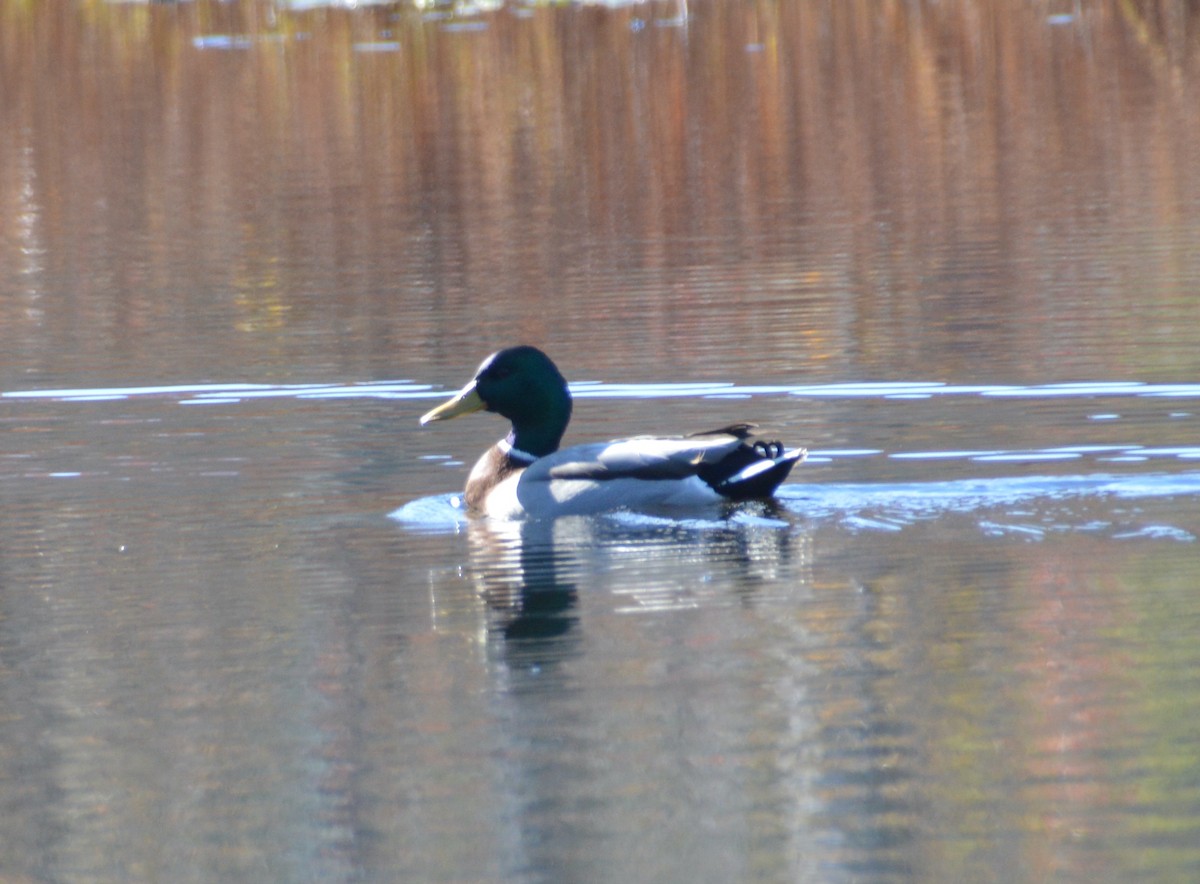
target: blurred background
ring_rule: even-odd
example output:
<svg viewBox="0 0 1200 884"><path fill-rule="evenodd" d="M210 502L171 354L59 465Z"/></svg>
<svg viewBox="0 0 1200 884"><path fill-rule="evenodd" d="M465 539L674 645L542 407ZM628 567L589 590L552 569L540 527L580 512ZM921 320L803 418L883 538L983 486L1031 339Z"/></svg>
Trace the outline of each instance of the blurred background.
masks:
<svg viewBox="0 0 1200 884"><path fill-rule="evenodd" d="M1038 381L1106 377L1172 380L1196 377L1200 150L1196 13L1187 2L722 2L472 6L81 2L0 4L0 344L0 387L96 380L366 379L472 367L487 352L515 339L558 343L568 376L638 377L661 367L673 377Z"/></svg>

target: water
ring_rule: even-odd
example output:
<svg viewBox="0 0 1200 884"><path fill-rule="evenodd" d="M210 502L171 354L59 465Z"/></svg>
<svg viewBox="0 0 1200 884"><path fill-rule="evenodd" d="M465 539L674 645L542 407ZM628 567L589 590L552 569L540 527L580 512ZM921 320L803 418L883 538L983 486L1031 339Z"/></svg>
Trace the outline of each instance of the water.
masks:
<svg viewBox="0 0 1200 884"><path fill-rule="evenodd" d="M389 4L24 4L0 4L0 879L18 881L1129 881L1200 878L1200 447L1198 94L1193 14L1173 4L678 3L422 8ZM420 429L416 420L494 349L520 340L544 347L570 377L577 402L567 442L751 421L810 454L771 504L509 524L473 522L454 504L471 463L505 428L489 414Z"/></svg>
<svg viewBox="0 0 1200 884"><path fill-rule="evenodd" d="M1115 879L1148 868L1167 877L1193 861L1194 830L1148 834L1130 826L1192 819L1198 795L1185 770L1194 747L1185 720L1195 684L1196 448L1154 442L1190 424L1187 389L1116 385L1060 396L1061 389L949 392L976 432L996 433L1014 400L1091 443L983 449L920 449L912 445L940 397L894 398L912 383L750 392L734 404L782 415L818 400L861 409L871 399L894 440L886 449L818 449L782 489L777 504L673 516L626 513L513 526L471 522L452 503L471 451L414 423L439 385L384 381L351 385L201 385L8 392L24 408L3 454L11 594L6 617L14 716L6 725L9 769L25 771L13 799L25 828L10 856L36 857L50 876L72 878L78 866L116 877L127 865L98 866L99 855L150 855L147 877L267 877L539 878L546 869L596 877L952 878L985 864L995 878L1040 878L1051 860L1066 878L1103 861ZM589 383L576 411L652 403L661 415L696 421L726 400L667 386ZM397 476L438 489L395 507ZM148 833L164 816L173 821L166 845ZM971 852L970 862L941 854L947 841ZM204 869L191 866L197 837L206 843ZM1048 818L1044 826L1022 822L1032 806Z"/></svg>

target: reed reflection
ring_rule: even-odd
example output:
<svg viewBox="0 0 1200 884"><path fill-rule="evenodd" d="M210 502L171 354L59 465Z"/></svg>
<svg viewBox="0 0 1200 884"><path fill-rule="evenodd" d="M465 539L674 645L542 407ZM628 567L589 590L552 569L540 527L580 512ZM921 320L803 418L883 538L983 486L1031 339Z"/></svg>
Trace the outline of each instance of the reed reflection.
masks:
<svg viewBox="0 0 1200 884"><path fill-rule="evenodd" d="M1199 349L1190 310L1196 280L1197 84L1196 9L1156 0L1048 14L1044 4L855 2L693 4L686 27L638 27L643 19L675 16L675 3L480 13L471 32L453 29L407 5L313 12L253 2L174 4L0 4L0 59L6 98L0 110L0 255L15 272L0 277L3 350L48 373L76 359L81 373L121 355L127 374L151 378L211 376L213 366L306 366L327 339L352 377L444 361L461 338L524 339L572 335L553 315L576 320L573 345L595 345L589 364L610 376L655 354L692 377L736 366L759 377L809 375L1046 379L1152 366L1164 377L1194 377ZM754 310L725 309L754 295ZM397 51L363 51L386 39Z"/></svg>

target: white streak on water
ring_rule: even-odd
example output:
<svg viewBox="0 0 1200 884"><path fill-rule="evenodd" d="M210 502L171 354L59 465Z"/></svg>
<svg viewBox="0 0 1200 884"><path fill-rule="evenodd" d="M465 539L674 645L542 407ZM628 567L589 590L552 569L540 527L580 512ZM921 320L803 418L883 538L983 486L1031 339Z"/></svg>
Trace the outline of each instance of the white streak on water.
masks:
<svg viewBox="0 0 1200 884"><path fill-rule="evenodd" d="M669 524L701 531L740 527L746 530L769 528L774 530L832 524L850 531L900 531L911 525L952 514L975 518L978 529L989 536L1006 536L1037 540L1054 533L1070 532L1105 535L1119 540L1138 539L1195 541L1195 534L1183 527L1161 523L1135 524L1146 502L1158 498L1200 495L1200 471L1180 473L1157 473L1125 476L1105 473L1061 476L1033 476L891 483L788 484L781 487L776 497L783 510L802 521L793 526L779 518L746 520L736 509L729 519L699 519L682 512L678 518L627 513L597 516L630 528L659 528ZM452 494L418 499L392 512L391 517L414 531L459 531L468 521L462 510L454 506ZM1109 511L1098 521L1091 505L1086 520L1076 512L1080 501L1107 502Z"/></svg>
<svg viewBox="0 0 1200 884"><path fill-rule="evenodd" d="M925 381L897 382L861 382L809 385L740 385L729 382L606 383L582 380L571 385L572 394L579 398L633 399L686 397L787 396L827 399L925 399L939 396L1050 398L1073 397L1163 397L1200 399L1200 384L1151 384L1134 381L1103 381L1021 386L1009 385L957 385ZM344 385L318 383L279 385L248 383L203 384L11 391L0 394L2 398L78 401L107 397L165 396L188 400L214 397L241 399L277 396L307 397L428 399L452 394L453 388L435 389L429 384L407 381L385 381ZM1116 419L1115 413L1097 413L1091 419Z"/></svg>

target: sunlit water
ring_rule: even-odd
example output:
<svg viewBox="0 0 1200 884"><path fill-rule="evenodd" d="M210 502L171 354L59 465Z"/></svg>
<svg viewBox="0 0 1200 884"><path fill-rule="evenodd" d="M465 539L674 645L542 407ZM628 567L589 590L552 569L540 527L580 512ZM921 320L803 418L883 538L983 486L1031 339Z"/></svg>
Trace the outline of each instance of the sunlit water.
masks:
<svg viewBox="0 0 1200 884"><path fill-rule="evenodd" d="M647 399L672 419L696 421L731 394L741 408L787 415L789 403L886 401L894 449L815 449L775 501L692 513L628 513L511 525L470 522L457 507L456 486L475 452L414 424L437 385L395 381L352 385L185 385L5 392L12 427L43 433L7 435L2 476L10 493L8 560L34 595L10 604L12 664L30 675L6 740L32 791L13 798L22 846L55 856L48 869L68 877L86 844L135 850L131 832L166 814L212 841L210 874L245 869L229 819L257 829L264 875L289 879L375 869L404 877L437 878L449 849L459 878L506 878L569 868L571 877L742 879L760 873L828 879L945 876L978 869L941 854L946 837L984 852L988 877L1007 879L1114 863L1120 873L1195 864L1194 815L1200 783L1182 774L1194 750L1195 592L1200 449L1156 441L1191 424L1195 387L1139 384L954 389L925 383L744 388L731 385L580 385L578 411ZM983 436L991 404L1012 396L1057 411L1079 443L940 450L915 446L930 397L957 397L978 411L972 425ZM269 449L220 457L209 447L232 423ZM433 446L385 469L373 460L398 432ZM61 523L14 531L32 500L58 501ZM45 774L72 798L34 826ZM411 473L441 487L396 506L395 483ZM389 409L386 421L332 430L346 410ZM156 871L174 878L192 836L179 833ZM71 424L102 430L88 448L71 444ZM997 842L1018 834L1039 860L1018 857ZM1030 831L1022 820L1035 808L1049 822ZM269 440L291 425L306 438ZM498 422L481 416L480 433L499 433ZM173 756L175 775L153 760Z"/></svg>
<svg viewBox="0 0 1200 884"><path fill-rule="evenodd" d="M133 829L164 813L210 834L214 874L241 868L242 836L225 828L228 820L256 821L265 874L286 879L367 869L429 879L452 857L456 876L497 878L568 867L581 876L743 878L753 873L849 880L968 869L940 852L946 837L982 853L997 878L1039 877L1035 869L1173 869L1196 862L1194 830L1159 830L1153 821L1190 819L1200 800L1200 783L1172 771L1191 764L1195 652L1199 448L1158 444L1165 434L1190 435L1195 387L1128 383L956 389L926 383L767 387L587 383L578 387L579 411L651 400L660 413L694 421L733 394L740 408L785 415L814 401L886 402L891 448L815 448L773 504L692 513L631 513L504 526L472 522L457 508L456 486L475 451L414 424L438 385L408 381L346 385L244 384L8 391L2 400L36 410L11 412L1 475L10 493L8 560L34 595L11 605L7 622L23 636L12 658L41 696L9 725L12 762L50 774L71 798L16 842L55 857L48 867L69 876L72 851L90 843L145 853ZM1011 398L1054 410L1080 441L1067 445L1024 434L1021 448L932 448L916 445L932 397L975 409L974 432L987 435L986 415ZM397 430L432 446L386 471L373 461ZM57 501L62 526L13 533L31 500ZM388 408L387 422L335 427L347 409ZM440 490L397 502L394 482L408 475ZM220 447L231 421L265 448ZM149 758L171 754L181 770L168 778ZM1051 824L1031 830L1021 821L1034 806ZM173 878L188 835L159 870ZM269 439L293 423L305 441ZM43 784L15 806L33 812ZM70 443L81 421L93 445ZM970 740L950 724L970 715ZM497 435L499 422L483 417L478 430ZM83 680L63 683L62 666L77 669ZM158 584L167 573L177 586L165 597Z"/></svg>
<svg viewBox="0 0 1200 884"><path fill-rule="evenodd" d="M446 390L423 379L353 384L211 384L8 391L0 479L4 483L7 602L4 620L9 692L5 764L24 785L7 798L15 826L9 856L37 856L43 873L68 879L100 855L138 856L148 878L377 876L402 879L609 878L969 879L982 863L994 879L1080 877L1095 868L1168 877L1200 860L1192 820L1200 804L1200 782L1191 777L1197 704L1198 448L1162 442L1192 435L1195 387L1128 383L956 389L926 383L780 386L583 384L577 387L579 433L602 415L651 403L660 421L695 426L722 406L779 417L791 444L816 401L859 413L854 434L888 446L815 447L775 502L690 513L629 513L512 525L472 522L455 504L468 462L503 426L487 415L457 423L468 435L416 428L416 417ZM1019 446L929 446L929 415L971 409L969 441L1008 438L1009 402L1033 409ZM145 834L165 817L174 821L167 842ZM189 864L199 838L206 844L203 876Z"/></svg>

